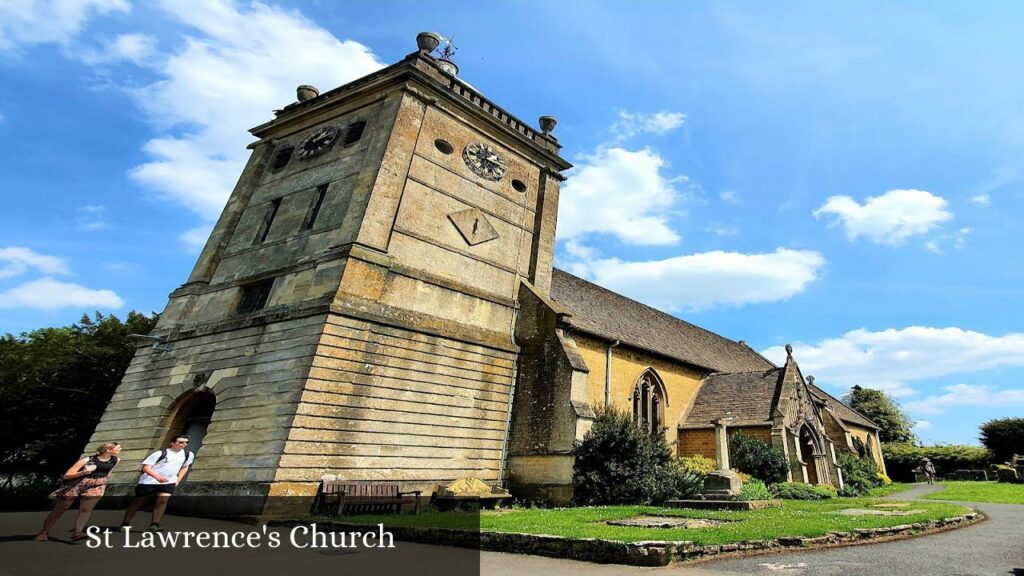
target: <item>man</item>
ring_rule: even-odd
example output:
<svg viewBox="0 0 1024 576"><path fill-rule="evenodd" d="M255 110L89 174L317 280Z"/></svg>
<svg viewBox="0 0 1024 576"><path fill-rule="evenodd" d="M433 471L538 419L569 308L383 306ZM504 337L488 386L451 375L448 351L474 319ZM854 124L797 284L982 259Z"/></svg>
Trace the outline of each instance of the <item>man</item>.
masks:
<svg viewBox="0 0 1024 576"><path fill-rule="evenodd" d="M936 469L934 465L929 458L924 458L922 465L922 468L926 478L928 484L932 484L935 478L936 474Z"/></svg>
<svg viewBox="0 0 1024 576"><path fill-rule="evenodd" d="M194 454L186 449L190 440L187 436L179 435L174 438L167 449L155 451L144 460L142 470L135 489L135 496L125 514L122 526L130 526L133 517L146 500L155 495L156 499L152 512L151 524L148 530L158 532L162 530L159 524L170 497L175 491L177 486L184 478L194 460Z"/></svg>

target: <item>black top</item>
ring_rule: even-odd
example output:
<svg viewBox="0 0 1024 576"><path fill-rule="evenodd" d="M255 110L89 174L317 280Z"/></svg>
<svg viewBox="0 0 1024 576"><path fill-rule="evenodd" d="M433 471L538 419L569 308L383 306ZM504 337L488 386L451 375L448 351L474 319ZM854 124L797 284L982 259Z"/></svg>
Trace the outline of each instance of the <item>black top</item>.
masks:
<svg viewBox="0 0 1024 576"><path fill-rule="evenodd" d="M96 469L85 477L90 478L104 478L108 476L111 470L115 467L119 460L117 456L111 456L109 460L106 461L100 460L96 455L89 457L86 465L95 465Z"/></svg>

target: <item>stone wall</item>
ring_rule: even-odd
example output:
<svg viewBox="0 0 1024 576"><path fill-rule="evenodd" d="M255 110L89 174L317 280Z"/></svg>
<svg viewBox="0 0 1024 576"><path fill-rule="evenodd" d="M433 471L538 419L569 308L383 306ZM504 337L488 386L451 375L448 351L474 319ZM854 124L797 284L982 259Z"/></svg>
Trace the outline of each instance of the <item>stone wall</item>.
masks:
<svg viewBox="0 0 1024 576"><path fill-rule="evenodd" d="M110 477L111 484L134 484L143 460L148 453L166 446L169 424L179 401L195 390L211 391L216 397L216 409L186 486L209 482L236 482L265 483L274 480L274 471L284 447L288 428L295 414L306 375L310 368L324 324L324 314L320 314L261 325L207 333L162 344L168 351L159 351L148 345L139 349L88 444L112 441L122 442L122 463Z"/></svg>
<svg viewBox="0 0 1024 576"><path fill-rule="evenodd" d="M701 455L713 460L716 458L714 438L714 431L711 427L707 429L692 429L680 430L677 445L677 455L681 457L686 456ZM740 433L760 439L771 444L771 426L763 427L746 427L726 428L729 436Z"/></svg>
<svg viewBox="0 0 1024 576"><path fill-rule="evenodd" d="M851 437L858 438L866 447L870 447L870 453L873 459L881 471L885 472L885 465L877 432L872 429L861 427L851 423L845 423L850 433Z"/></svg>
<svg viewBox="0 0 1024 576"><path fill-rule="evenodd" d="M706 371L626 346L618 346L612 349L611 378L611 400L614 407L631 413L633 390L639 378L649 368L653 368L661 378L667 393L663 424L666 428L665 432L667 441L672 445L676 444L678 422L692 404ZM576 332L573 337L586 364L590 369L587 392L587 402L594 407L603 405L605 401L606 356L609 342Z"/></svg>
<svg viewBox="0 0 1024 576"><path fill-rule="evenodd" d="M419 489L431 491L440 483L469 476L497 483L514 372L515 354L345 316L329 315L274 479L281 482L307 482L312 490L323 474L330 473L346 480L388 480L401 482L404 490Z"/></svg>

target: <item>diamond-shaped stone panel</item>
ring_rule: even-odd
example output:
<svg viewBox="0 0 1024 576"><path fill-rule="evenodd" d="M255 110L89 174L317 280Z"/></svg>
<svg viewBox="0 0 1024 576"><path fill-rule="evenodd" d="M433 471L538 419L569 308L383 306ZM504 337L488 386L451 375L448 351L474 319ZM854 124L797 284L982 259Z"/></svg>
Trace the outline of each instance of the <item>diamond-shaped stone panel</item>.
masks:
<svg viewBox="0 0 1024 576"><path fill-rule="evenodd" d="M468 244L472 246L498 238L497 232L483 213L477 207L464 210L447 215L449 219L453 224Z"/></svg>

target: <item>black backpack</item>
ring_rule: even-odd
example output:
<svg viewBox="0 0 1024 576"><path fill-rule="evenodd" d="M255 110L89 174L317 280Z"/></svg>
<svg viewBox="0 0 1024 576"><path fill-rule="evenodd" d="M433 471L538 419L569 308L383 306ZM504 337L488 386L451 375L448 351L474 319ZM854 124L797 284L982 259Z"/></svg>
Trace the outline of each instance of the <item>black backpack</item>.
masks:
<svg viewBox="0 0 1024 576"><path fill-rule="evenodd" d="M168 459L167 456L168 450L169 449L165 448L161 450L160 455L154 465L155 466ZM189 451L185 449L185 458L184 462L183 467L189 464L189 460L190 456L194 459L194 455Z"/></svg>

